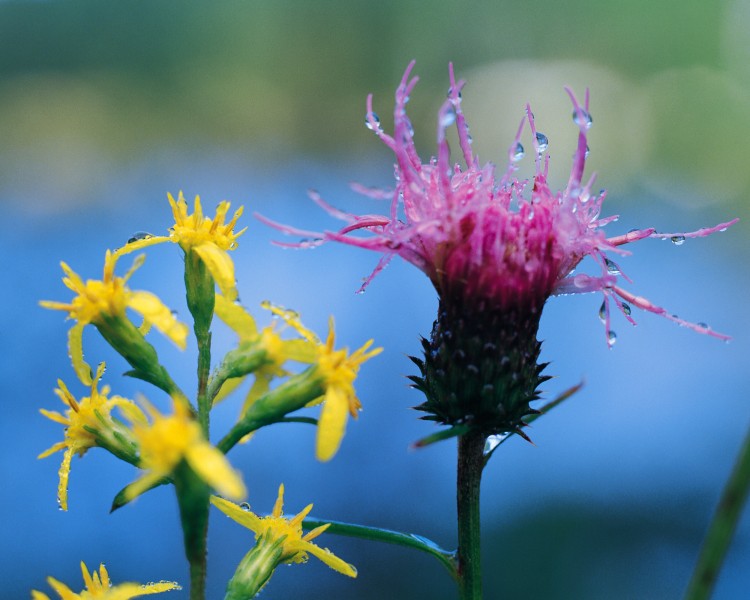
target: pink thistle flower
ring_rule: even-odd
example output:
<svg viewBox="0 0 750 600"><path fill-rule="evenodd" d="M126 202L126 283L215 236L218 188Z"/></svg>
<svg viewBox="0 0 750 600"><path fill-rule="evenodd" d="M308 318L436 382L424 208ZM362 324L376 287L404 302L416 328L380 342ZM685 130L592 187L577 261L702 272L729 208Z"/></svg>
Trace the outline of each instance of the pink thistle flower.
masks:
<svg viewBox="0 0 750 600"><path fill-rule="evenodd" d="M648 238L671 238L677 245L690 237L702 237L727 228L738 219L692 232L664 234L649 227L608 238L602 229L618 218L600 216L606 192L592 193L595 176L582 180L588 151L587 133L591 123L588 91L582 105L567 87L579 136L566 188L553 193L547 182L549 158L544 154L550 142L537 129L529 104L508 152L508 167L499 178L492 163L481 165L472 150L471 139L461 105L462 81L456 81L451 64L449 95L439 110L437 122L437 156L424 163L416 152L411 124L404 108L418 79L410 75L415 62L410 63L396 91L393 136L384 132L372 106L372 95L367 98L366 125L396 154L394 189L380 190L354 186L355 190L375 199L390 199L390 211L384 215L356 215L337 210L312 191L311 199L346 226L334 232L307 231L261 219L284 233L308 238L291 247L308 247L334 241L380 252L383 256L362 289L397 255L417 266L429 276L439 296L438 315L429 340L423 339L424 359L413 358L422 375L409 378L428 399L416 409L429 413L424 418L454 426L454 432L479 431L483 436L512 432L523 436L524 417L538 412L529 403L539 398L538 386L549 377L541 375L547 364L538 362L541 346L536 336L543 306L552 295L598 292L604 295L600 313L610 347L616 338L610 327L611 302L633 324L631 305L659 315L704 334L729 339L705 325L684 321L621 286L621 280L630 281L610 256L629 254L622 246ZM520 138L527 123L530 129L536 170L531 182L513 176L524 153ZM465 166L452 162L446 133L455 124ZM591 257L601 272L596 277L574 271L585 257Z"/></svg>
<svg viewBox="0 0 750 600"><path fill-rule="evenodd" d="M482 166L472 150L470 132L460 105L463 80L457 82L450 64L450 93L438 112L437 136L438 154L424 164L416 152L411 124L405 108L418 77L411 77L414 60L408 66L395 95L394 135L385 134L372 107L372 94L367 97L366 125L395 153L396 186L390 190L369 189L354 184L354 190L374 198L392 200L388 215L353 215L330 206L314 191L310 197L330 214L346 223L339 231L310 232L261 219L286 234L299 235L309 240L287 246L308 247L331 240L383 253L383 257L362 286L362 291L396 254L426 272L442 300L501 310L539 311L551 295L602 292L603 298L602 316L609 345L615 341L610 326L610 301L632 324L631 306L655 313L696 331L725 340L729 338L704 325L687 322L621 287L620 280L630 281L609 256L630 254L621 246L648 238L671 238L674 243L724 230L739 219L691 232L659 233L650 227L607 238L603 226L617 220L618 216L600 217L606 192L592 193L595 173L584 184L583 175L588 152L587 132L591 124L588 89L582 106L569 88L565 88L573 104L573 120L580 132L568 183L564 189L553 193L547 182L549 157L544 155L549 141L537 128L529 105L508 153L508 168L499 179L491 162ZM532 182L520 181L513 176L524 153L520 140L527 121L531 130L536 169ZM445 132L455 124L466 167L452 163ZM573 273L580 262L589 255L602 270L598 277ZM369 233L367 237L351 235L361 231Z"/></svg>

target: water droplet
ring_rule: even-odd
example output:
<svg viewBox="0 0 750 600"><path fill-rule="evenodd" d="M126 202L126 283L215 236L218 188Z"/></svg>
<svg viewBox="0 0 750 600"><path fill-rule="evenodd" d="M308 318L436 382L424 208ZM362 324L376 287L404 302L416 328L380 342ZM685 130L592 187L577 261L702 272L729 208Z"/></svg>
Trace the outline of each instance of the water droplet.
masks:
<svg viewBox="0 0 750 600"><path fill-rule="evenodd" d="M608 341L608 343L611 347L615 343L617 339L617 335L614 331L610 330L607 335Z"/></svg>
<svg viewBox="0 0 750 600"><path fill-rule="evenodd" d="M538 145L537 150L540 154L546 151L549 145L548 139L546 135L540 132L536 132L536 140Z"/></svg>
<svg viewBox="0 0 750 600"><path fill-rule="evenodd" d="M517 142L511 159L514 163L520 161L525 155L525 151L523 145L519 142Z"/></svg>
<svg viewBox="0 0 750 600"><path fill-rule="evenodd" d="M448 97L452 97L453 95L453 86L449 87L447 95ZM463 91L459 90L457 96L457 97L460 101L462 98L462 92Z"/></svg>
<svg viewBox="0 0 750 600"><path fill-rule="evenodd" d="M455 122L456 118L456 113L454 107L449 107L440 118L440 127L446 128L450 126Z"/></svg>
<svg viewBox="0 0 750 600"><path fill-rule="evenodd" d="M371 112L366 115L365 124L367 128L374 131L380 128L380 118L375 112Z"/></svg>
<svg viewBox="0 0 750 600"><path fill-rule="evenodd" d="M598 313L599 317L603 324L606 320L606 302L602 302Z"/></svg>
<svg viewBox="0 0 750 600"><path fill-rule="evenodd" d="M613 261L608 258L605 258L606 267L609 274L617 275L621 273L621 271L618 265Z"/></svg>
<svg viewBox="0 0 750 600"><path fill-rule="evenodd" d="M147 239L154 237L153 234L146 232L140 231L131 235L131 236L126 243L129 244L142 240Z"/></svg>
<svg viewBox="0 0 750 600"><path fill-rule="evenodd" d="M630 305L624 302L622 302L622 309L625 315L626 315L630 316L632 312Z"/></svg>
<svg viewBox="0 0 750 600"><path fill-rule="evenodd" d="M637 228L632 228L627 232L628 234L635 233L639 231L641 231Z"/></svg>
<svg viewBox="0 0 750 600"><path fill-rule="evenodd" d="M485 442L483 453L485 456L489 454L494 451L501 442L508 437L507 433L503 434L497 434L488 436Z"/></svg>
<svg viewBox="0 0 750 600"><path fill-rule="evenodd" d="M467 136L467 142L470 144L474 143L473 142L473 138L470 134L468 135Z"/></svg>
<svg viewBox="0 0 750 600"><path fill-rule="evenodd" d="M707 330L711 328L709 326L707 323L703 322L698 322L697 325L699 327Z"/></svg>
<svg viewBox="0 0 750 600"><path fill-rule="evenodd" d="M580 127L584 127L585 129L589 129L593 122L592 118L589 113L582 108L579 107L579 109L573 111L572 115L574 123Z"/></svg>
<svg viewBox="0 0 750 600"><path fill-rule="evenodd" d="M584 158L588 158L589 154L590 154L590 149L587 143L586 149L584 154Z"/></svg>
<svg viewBox="0 0 750 600"><path fill-rule="evenodd" d="M675 235L670 238L671 242L676 245L682 245L685 241L685 236L681 235Z"/></svg>
<svg viewBox="0 0 750 600"><path fill-rule="evenodd" d="M247 502L242 502L239 506L242 510L249 511L251 510L250 504Z"/></svg>

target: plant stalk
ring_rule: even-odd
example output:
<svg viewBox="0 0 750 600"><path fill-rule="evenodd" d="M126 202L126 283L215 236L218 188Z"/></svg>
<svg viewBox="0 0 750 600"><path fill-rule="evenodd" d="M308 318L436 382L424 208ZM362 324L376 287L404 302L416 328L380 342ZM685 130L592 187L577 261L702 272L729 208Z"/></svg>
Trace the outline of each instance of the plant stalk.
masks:
<svg viewBox="0 0 750 600"><path fill-rule="evenodd" d="M458 529L458 551L457 549L459 596L461 600L482 600L481 543L480 545L480 487L484 461L483 453L486 436L476 431L471 431L458 438L457 497Z"/></svg>
<svg viewBox="0 0 750 600"><path fill-rule="evenodd" d="M686 600L704 600L710 597L720 571L724 559L728 551L744 505L750 491L750 431L748 431L731 474L727 482L703 543L702 549L685 596Z"/></svg>

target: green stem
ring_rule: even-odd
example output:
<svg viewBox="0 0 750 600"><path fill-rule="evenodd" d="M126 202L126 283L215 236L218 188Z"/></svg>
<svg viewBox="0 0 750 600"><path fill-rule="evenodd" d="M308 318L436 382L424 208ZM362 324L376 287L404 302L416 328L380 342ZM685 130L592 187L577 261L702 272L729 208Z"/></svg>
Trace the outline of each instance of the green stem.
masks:
<svg viewBox="0 0 750 600"><path fill-rule="evenodd" d="M190 468L184 461L174 472L174 481L180 512L186 557L189 563L190 579L190 600L205 600L205 595L207 568L207 536L209 513L209 505L210 489Z"/></svg>
<svg viewBox="0 0 750 600"><path fill-rule="evenodd" d="M458 527L458 548L457 552L458 566L459 596L461 600L481 600L482 596L481 548L480 543L480 488L484 459L483 453L486 436L476 431L472 431L458 438L457 499Z"/></svg>
<svg viewBox="0 0 750 600"><path fill-rule="evenodd" d="M334 521L306 518L302 524L303 529L310 530L323 525L330 524L326 533L383 542L413 548L427 553L436 558L448 571L453 578L457 579L455 553L446 551L430 540L421 536L379 528Z"/></svg>
<svg viewBox="0 0 750 600"><path fill-rule="evenodd" d="M745 439L729 479L726 484L704 541L702 549L685 596L686 600L701 600L709 598L717 579L724 559L727 553L744 505L750 491L750 430Z"/></svg>
<svg viewBox="0 0 750 600"><path fill-rule="evenodd" d="M198 375L198 391L197 395L198 411L198 419L204 434L208 440L209 428L210 411L212 403L212 399L207 392L207 387L210 373L211 355L211 331L198 332L196 329L196 334L199 352L197 373Z"/></svg>

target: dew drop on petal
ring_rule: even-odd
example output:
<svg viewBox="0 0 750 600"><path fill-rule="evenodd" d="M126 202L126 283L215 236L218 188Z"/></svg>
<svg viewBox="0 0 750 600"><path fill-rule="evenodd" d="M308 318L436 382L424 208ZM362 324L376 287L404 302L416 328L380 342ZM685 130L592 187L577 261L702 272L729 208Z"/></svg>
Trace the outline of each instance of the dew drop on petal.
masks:
<svg viewBox="0 0 750 600"><path fill-rule="evenodd" d="M584 158L588 158L588 157L590 153L590 149L588 145L586 145L586 149L584 154Z"/></svg>
<svg viewBox="0 0 750 600"><path fill-rule="evenodd" d="M685 241L685 236L681 235L675 235L670 238L671 242L675 245L682 245Z"/></svg>
<svg viewBox="0 0 750 600"><path fill-rule="evenodd" d="M698 322L697 325L699 327L706 330L710 329L709 325L707 323L703 322Z"/></svg>
<svg viewBox="0 0 750 600"><path fill-rule="evenodd" d="M517 162L521 160L525 155L525 151L523 145L519 142L517 142L511 158L512 162Z"/></svg>
<svg viewBox="0 0 750 600"><path fill-rule="evenodd" d="M608 272L613 275L617 275L621 273L619 266L613 261L608 258L605 258L606 267Z"/></svg>
<svg viewBox="0 0 750 600"><path fill-rule="evenodd" d="M622 309L625 315L626 315L630 316L632 312L630 305L624 302L622 302Z"/></svg>
<svg viewBox="0 0 750 600"><path fill-rule="evenodd" d="M538 145L537 150L540 154L546 151L549 145L548 139L546 135L540 132L536 132L536 140Z"/></svg>
<svg viewBox="0 0 750 600"><path fill-rule="evenodd" d="M608 340L608 344L611 346L615 343L617 339L617 335L615 332L610 330L607 335Z"/></svg>
<svg viewBox="0 0 750 600"><path fill-rule="evenodd" d="M371 112L366 115L365 124L367 128L374 131L379 128L380 124L380 118L375 112Z"/></svg>
<svg viewBox="0 0 750 600"><path fill-rule="evenodd" d="M126 243L129 244L133 243L137 241L153 238L153 234L146 232L140 231L131 235L131 236Z"/></svg>
<svg viewBox="0 0 750 600"><path fill-rule="evenodd" d="M604 302L603 301L598 312L599 318L602 322L603 324L606 320L606 303Z"/></svg>
<svg viewBox="0 0 750 600"><path fill-rule="evenodd" d="M589 129L593 122L592 118L589 113L582 108L577 109L579 110L574 110L572 114L573 122L580 127L584 127L585 129Z"/></svg>
<svg viewBox="0 0 750 600"><path fill-rule="evenodd" d="M247 502L242 502L239 506L242 510L246 511L250 511L251 509L250 504Z"/></svg>
<svg viewBox="0 0 750 600"><path fill-rule="evenodd" d="M456 118L456 113L454 109L450 106L441 117L440 120L440 127L446 128L450 126L455 122Z"/></svg>

